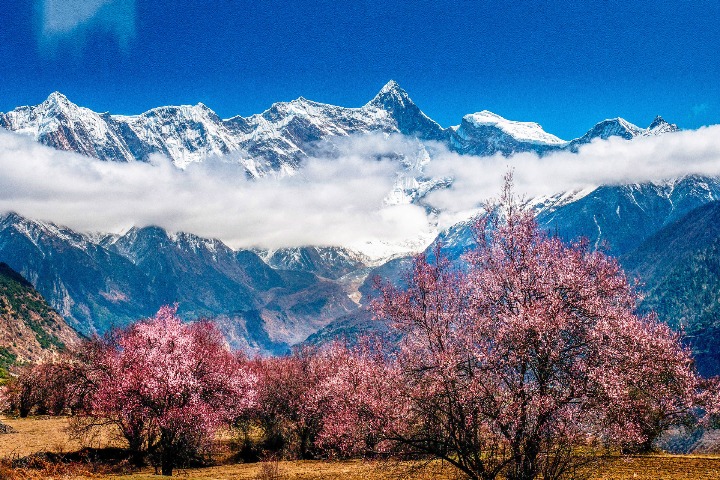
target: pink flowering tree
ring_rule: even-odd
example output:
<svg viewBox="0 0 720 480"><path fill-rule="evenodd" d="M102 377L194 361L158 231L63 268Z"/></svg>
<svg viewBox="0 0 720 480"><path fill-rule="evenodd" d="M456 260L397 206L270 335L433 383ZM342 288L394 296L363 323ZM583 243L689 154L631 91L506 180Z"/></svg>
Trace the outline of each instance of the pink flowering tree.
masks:
<svg viewBox="0 0 720 480"><path fill-rule="evenodd" d="M11 409L17 412L21 417L25 417L32 412L36 414L59 415L68 413L72 414L82 409L84 405L85 382L86 366L79 358L79 352L67 351L55 357L47 358L35 364L27 364L16 369L16 375L8 383L8 398ZM90 346L89 341L85 347L86 351Z"/></svg>
<svg viewBox="0 0 720 480"><path fill-rule="evenodd" d="M434 264L421 255L417 257L406 290L387 286L374 305L377 316L391 321L405 336L396 361L402 381L396 383L396 404L406 409L405 422L387 422L383 435L410 450L443 458L474 479L494 479L501 475L511 480L550 479L573 476L582 459L576 455L577 447L595 441L648 445L661 430L692 409L696 382L689 352L680 345L677 336L651 316L641 317L635 312L637 298L617 262L581 243L569 245L540 231L531 213L519 208L511 193L511 178L507 179L501 203L477 224L478 246L466 256L467 266L457 270L438 254Z"/></svg>
<svg viewBox="0 0 720 480"><path fill-rule="evenodd" d="M243 360L230 352L218 330L209 322L183 323L176 315L176 309L164 306L153 318L138 323L116 333L97 356L94 367L96 390L91 401L91 416L117 424L137 457L148 452L154 464L160 465L163 475L171 475L175 467L209 448L218 427L231 422L254 402L254 376L246 369Z"/></svg>
<svg viewBox="0 0 720 480"><path fill-rule="evenodd" d="M262 434L259 440L260 454L297 458L344 457L373 454L381 448L379 434L382 430L380 414L383 398L390 398L392 393L387 389L389 378L382 373L391 371L379 348L368 343L352 348L336 341L320 347L303 347L284 357L256 359L251 364L258 378L256 403L245 425L246 446L251 447L250 431L255 431L254 440L258 441L256 426Z"/></svg>
<svg viewBox="0 0 720 480"><path fill-rule="evenodd" d="M350 347L337 343L331 345L319 353L323 358L322 363L332 367L331 374L325 375L310 399L311 405L324 412L322 424L316 439L316 445L329 456L342 458L353 457L372 457L395 452L395 444L387 438L387 434L398 426L407 424L406 412L401 403L397 402L397 388L402 386L395 363L382 344L376 339L361 339L359 345Z"/></svg>
<svg viewBox="0 0 720 480"><path fill-rule="evenodd" d="M278 455L305 459L317 457L315 441L322 426L323 412L313 399L321 382L332 373L330 366L318 352L317 348L306 347L295 350L290 356L258 359L252 361L252 367L258 379L257 388L257 401L249 419L252 424L260 427L263 437L259 446L263 454Z"/></svg>

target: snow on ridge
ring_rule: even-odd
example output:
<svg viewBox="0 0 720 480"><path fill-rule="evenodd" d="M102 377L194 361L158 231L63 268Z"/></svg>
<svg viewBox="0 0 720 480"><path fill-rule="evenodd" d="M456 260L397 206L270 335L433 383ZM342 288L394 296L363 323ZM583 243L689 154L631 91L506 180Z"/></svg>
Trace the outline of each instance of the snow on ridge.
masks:
<svg viewBox="0 0 720 480"><path fill-rule="evenodd" d="M564 145L568 142L544 131L541 125L535 122L527 122L508 120L501 116L487 110L471 114L465 115L462 120L477 126L487 125L494 126L500 129L517 140L539 144L554 145Z"/></svg>
<svg viewBox="0 0 720 480"><path fill-rule="evenodd" d="M565 205L578 201L596 190L598 186L586 186L588 187L574 189L559 193L537 196L529 199L524 203L524 207L528 209L532 209L536 215L548 211L552 211Z"/></svg>

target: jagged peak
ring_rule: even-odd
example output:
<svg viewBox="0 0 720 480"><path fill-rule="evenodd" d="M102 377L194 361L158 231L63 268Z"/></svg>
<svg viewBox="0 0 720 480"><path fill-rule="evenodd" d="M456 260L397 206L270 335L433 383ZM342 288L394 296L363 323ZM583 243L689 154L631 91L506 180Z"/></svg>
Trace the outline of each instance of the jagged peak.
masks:
<svg viewBox="0 0 720 480"><path fill-rule="evenodd" d="M597 123L586 135L596 132L605 131L608 127L622 130L633 136L640 134L645 130L621 117L615 117L606 119ZM617 133L612 134L617 136Z"/></svg>
<svg viewBox="0 0 720 480"><path fill-rule="evenodd" d="M27 219L21 215L14 211L8 211L0 214L0 223L7 224L11 224L28 221Z"/></svg>
<svg viewBox="0 0 720 480"><path fill-rule="evenodd" d="M640 127L620 117L608 118L597 123L581 137L570 142L574 145L588 143L597 138L605 140L611 137L621 137L627 140L647 134L647 130Z"/></svg>
<svg viewBox="0 0 720 480"><path fill-rule="evenodd" d="M261 113L252 115L247 118L278 114L297 113L299 110L302 111L315 107L320 108L336 108L334 105L326 104L309 100L302 96L298 97L298 98L288 101L275 102L266 110ZM231 119L245 119L244 117L236 116Z"/></svg>
<svg viewBox="0 0 720 480"><path fill-rule="evenodd" d="M659 125L668 124L668 123L664 118L659 115L657 115L651 123L649 127L651 129Z"/></svg>
<svg viewBox="0 0 720 480"><path fill-rule="evenodd" d="M463 119L471 120L480 123L489 123L504 122L509 120L495 113L488 110L483 110L472 114L468 114L463 117ZM532 123L530 122L524 122L527 123Z"/></svg>
<svg viewBox="0 0 720 480"><path fill-rule="evenodd" d="M170 110L176 110L184 112L199 112L207 111L215 113L211 109L201 102L194 105L187 104L162 106L153 108L149 112L161 111Z"/></svg>
<svg viewBox="0 0 720 480"><path fill-rule="evenodd" d="M648 127L648 131L656 131L669 132L678 131L679 129L676 124L672 124L668 122L662 117L658 114Z"/></svg>
<svg viewBox="0 0 720 480"><path fill-rule="evenodd" d="M401 94L407 94L405 90L401 88L399 84L395 80L391 80L386 83L382 88L378 94L378 95L390 93L394 92Z"/></svg>
<svg viewBox="0 0 720 480"><path fill-rule="evenodd" d="M413 103L406 91L400 87L400 85L395 80L391 80L386 83L378 93L367 105L374 106L384 107L405 106Z"/></svg>
<svg viewBox="0 0 720 480"><path fill-rule="evenodd" d="M148 225L144 226L132 226L122 237L135 237L139 235L157 235L164 236L169 238L167 231L161 227L156 225Z"/></svg>
<svg viewBox="0 0 720 480"><path fill-rule="evenodd" d="M615 124L629 130L641 130L641 128L634 124L621 117L616 117L612 118L606 119L595 125Z"/></svg>
<svg viewBox="0 0 720 480"><path fill-rule="evenodd" d="M69 99L62 93L58 91L54 91L48 96L46 101L48 101L57 103L62 102L64 103L69 102Z"/></svg>
<svg viewBox="0 0 720 480"><path fill-rule="evenodd" d="M59 226L51 222L32 219L24 216L14 211L9 211L0 215L0 224L9 225L21 225L25 227L56 230L60 230L66 227Z"/></svg>
<svg viewBox="0 0 720 480"><path fill-rule="evenodd" d="M301 108L312 107L322 107L331 108L335 106L323 103L310 100L302 96L288 102L282 102L273 104L273 106L280 106L278 105L286 106L303 107Z"/></svg>
<svg viewBox="0 0 720 480"><path fill-rule="evenodd" d="M76 107L76 105L68 99L65 95L58 91L53 91L42 104L48 106L55 106L64 109L72 107Z"/></svg>

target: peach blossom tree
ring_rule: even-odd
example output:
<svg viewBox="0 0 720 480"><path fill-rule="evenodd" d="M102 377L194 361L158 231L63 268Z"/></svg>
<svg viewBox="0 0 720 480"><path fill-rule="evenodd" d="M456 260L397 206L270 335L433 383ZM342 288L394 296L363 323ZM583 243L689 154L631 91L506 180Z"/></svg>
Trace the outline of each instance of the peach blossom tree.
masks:
<svg viewBox="0 0 720 480"><path fill-rule="evenodd" d="M254 402L254 375L250 373L241 357L230 352L218 330L209 322L184 323L177 317L175 308L162 307L154 317L138 323L116 333L96 358L94 368L96 388L91 401L91 415L118 425L133 451L139 454L148 453L155 466L159 465L163 475L171 475L175 467L201 453L210 446L218 427L230 423Z"/></svg>
<svg viewBox="0 0 720 480"><path fill-rule="evenodd" d="M404 336L396 360L397 376L387 375L392 383L392 398L373 404L377 415L388 420L383 426L383 437L412 452L443 458L473 479L492 479L502 476L511 480L567 478L573 476L583 459L576 455L578 447L598 443L647 446L665 428L692 410L697 383L689 351L682 346L677 335L653 317L636 313L637 297L617 261L580 243L568 245L540 230L532 214L520 208L513 196L509 179L500 202L476 226L477 247L466 255L464 266L454 266L437 251L432 263L423 254L416 257L406 288L385 287L373 306L378 317L389 320ZM391 412L402 410L404 414L393 421Z"/></svg>

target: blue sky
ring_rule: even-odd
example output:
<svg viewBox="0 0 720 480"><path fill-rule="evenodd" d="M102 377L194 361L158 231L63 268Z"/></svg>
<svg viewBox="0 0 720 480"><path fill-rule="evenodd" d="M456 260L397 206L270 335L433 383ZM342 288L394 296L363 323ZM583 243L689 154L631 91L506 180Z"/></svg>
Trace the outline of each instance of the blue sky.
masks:
<svg viewBox="0 0 720 480"><path fill-rule="evenodd" d="M159 105L204 102L223 117L259 113L275 101L305 98L347 106L361 106L390 79L396 79L428 115L445 126L458 124L463 114L486 109L511 119L538 121L549 131L563 138L577 137L602 118L620 116L645 127L657 113L687 129L720 122L720 2L712 1L522 1L337 1L216 0L173 2L141 0L4 0L0 17L0 112L19 105L40 103L53 90L63 91L72 101L98 111L131 114Z"/></svg>

